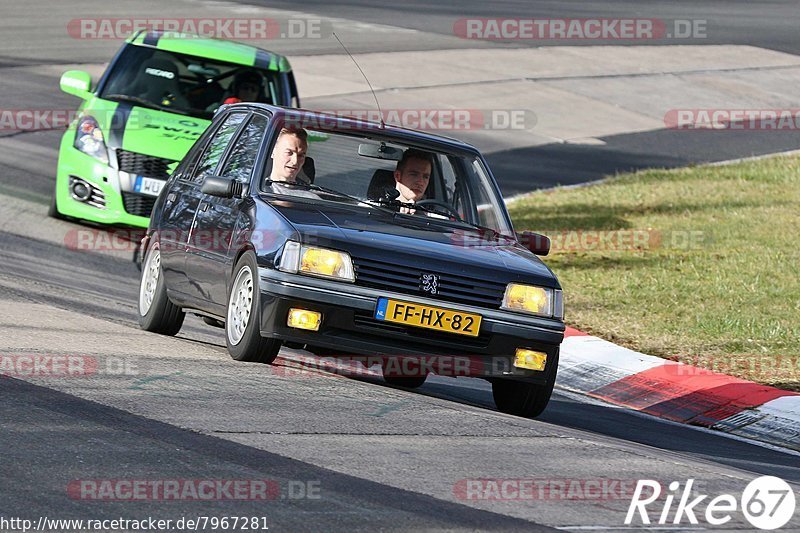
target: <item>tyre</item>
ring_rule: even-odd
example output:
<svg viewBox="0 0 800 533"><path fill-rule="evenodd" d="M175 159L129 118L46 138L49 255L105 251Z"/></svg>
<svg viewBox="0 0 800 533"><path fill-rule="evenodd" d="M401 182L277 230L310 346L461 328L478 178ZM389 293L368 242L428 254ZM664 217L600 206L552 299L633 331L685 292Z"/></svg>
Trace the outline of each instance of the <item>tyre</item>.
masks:
<svg viewBox="0 0 800 533"><path fill-rule="evenodd" d="M50 203L48 209L47 215L49 217L61 220L66 220L66 217L58 211L56 195L57 195L57 190L58 189L54 188L51 197Z"/></svg>
<svg viewBox="0 0 800 533"><path fill-rule="evenodd" d="M251 250L244 253L236 264L228 296L225 331L227 349L234 360L246 362L272 363L276 358L281 346L281 340L264 338L260 334L260 316L258 279L257 275L258 271L255 255Z"/></svg>
<svg viewBox="0 0 800 533"><path fill-rule="evenodd" d="M384 379L389 385L407 388L417 388L421 386L425 383L427 376L411 376L407 377L389 376L384 375Z"/></svg>
<svg viewBox="0 0 800 533"><path fill-rule="evenodd" d="M546 385L538 385L520 381L496 379L492 383L493 397L498 410L505 413L530 418L534 418L540 415L547 406L551 396L555 380L554 376Z"/></svg>
<svg viewBox="0 0 800 533"><path fill-rule="evenodd" d="M382 372L384 380L390 385L408 388L417 388L421 386L425 383L428 373L427 371L414 372L410 375L402 375L396 365L390 365L385 362L382 366Z"/></svg>
<svg viewBox="0 0 800 533"><path fill-rule="evenodd" d="M176 335L184 322L185 314L182 309L172 303L167 296L164 281L158 242L153 241L147 251L141 272L138 309L140 327L145 330L166 335Z"/></svg>

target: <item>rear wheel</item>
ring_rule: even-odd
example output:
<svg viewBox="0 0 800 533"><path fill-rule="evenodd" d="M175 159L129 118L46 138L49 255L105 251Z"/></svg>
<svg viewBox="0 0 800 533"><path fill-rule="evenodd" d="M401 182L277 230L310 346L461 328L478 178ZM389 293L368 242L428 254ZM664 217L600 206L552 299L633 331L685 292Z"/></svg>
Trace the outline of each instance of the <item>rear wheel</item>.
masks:
<svg viewBox="0 0 800 533"><path fill-rule="evenodd" d="M225 327L226 343L229 353L234 360L246 362L272 363L277 356L281 346L281 340L264 338L260 335L259 304L258 270L255 256L253 252L249 251L241 256L234 269L233 281L230 287Z"/></svg>
<svg viewBox="0 0 800 533"><path fill-rule="evenodd" d="M547 384L541 385L533 384L521 381L505 380L496 380L492 382L493 397L498 410L505 413L530 418L534 418L540 415L548 405L553 389L555 379L553 378Z"/></svg>
<svg viewBox="0 0 800 533"><path fill-rule="evenodd" d="M166 335L175 335L180 330L186 314L168 299L164 282L159 246L157 242L153 242L147 251L141 274L138 309L140 327L145 330Z"/></svg>

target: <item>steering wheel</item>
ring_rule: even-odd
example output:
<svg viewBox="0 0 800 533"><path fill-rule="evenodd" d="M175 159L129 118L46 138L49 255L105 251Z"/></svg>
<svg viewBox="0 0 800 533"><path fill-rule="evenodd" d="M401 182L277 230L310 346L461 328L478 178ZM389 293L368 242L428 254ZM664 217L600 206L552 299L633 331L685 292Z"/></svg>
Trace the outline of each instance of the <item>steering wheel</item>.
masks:
<svg viewBox="0 0 800 533"><path fill-rule="evenodd" d="M415 206L416 205L424 207L427 205L443 208L448 214L453 216L457 221L463 221L458 212L450 205L441 201L433 199L426 199L415 202Z"/></svg>

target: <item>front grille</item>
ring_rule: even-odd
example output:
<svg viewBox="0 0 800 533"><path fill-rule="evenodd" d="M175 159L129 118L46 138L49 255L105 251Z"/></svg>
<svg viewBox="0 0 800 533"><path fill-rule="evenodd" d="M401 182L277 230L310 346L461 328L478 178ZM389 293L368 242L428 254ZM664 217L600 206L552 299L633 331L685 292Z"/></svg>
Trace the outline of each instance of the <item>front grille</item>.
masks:
<svg viewBox="0 0 800 533"><path fill-rule="evenodd" d="M167 179L169 176L168 167L175 162L172 160L149 156L144 154L118 149L116 150L119 167L119 170L132 174L161 179Z"/></svg>
<svg viewBox="0 0 800 533"><path fill-rule="evenodd" d="M123 191L122 193L124 208L127 213L134 215L145 217L150 217L153 208L157 197L148 195L144 195L130 192Z"/></svg>
<svg viewBox="0 0 800 533"><path fill-rule="evenodd" d="M353 258L354 266L356 273L356 285L422 296L423 295L440 300L497 309L501 306L506 284L447 273L431 271L389 263L357 258ZM439 275L439 295L428 295L420 291L420 278L423 273Z"/></svg>

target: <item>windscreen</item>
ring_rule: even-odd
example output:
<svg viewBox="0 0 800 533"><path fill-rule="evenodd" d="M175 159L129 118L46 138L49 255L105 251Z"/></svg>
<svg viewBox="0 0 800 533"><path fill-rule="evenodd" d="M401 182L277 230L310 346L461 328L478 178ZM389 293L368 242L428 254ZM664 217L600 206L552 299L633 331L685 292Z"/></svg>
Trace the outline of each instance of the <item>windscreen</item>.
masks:
<svg viewBox="0 0 800 533"><path fill-rule="evenodd" d="M146 107L168 111L209 120L220 105L237 101L246 101L287 105L282 100L280 86L280 73L273 71L187 55L148 47L127 45L122 52L107 80L100 97L108 100L129 102Z"/></svg>
<svg viewBox="0 0 800 533"><path fill-rule="evenodd" d="M455 223L482 227L507 235L513 235L502 198L491 180L482 160L473 154L463 154L381 140L358 135L302 130L307 138L305 160L296 164L292 158L287 164L290 175L294 164L298 166L296 176L287 178L279 172L284 170L281 150L286 144L296 146L296 140L282 142L280 136L270 149L271 157L265 174L262 178L262 190L277 195L286 195L314 202L339 202L370 208L380 207L411 216L425 216Z"/></svg>

